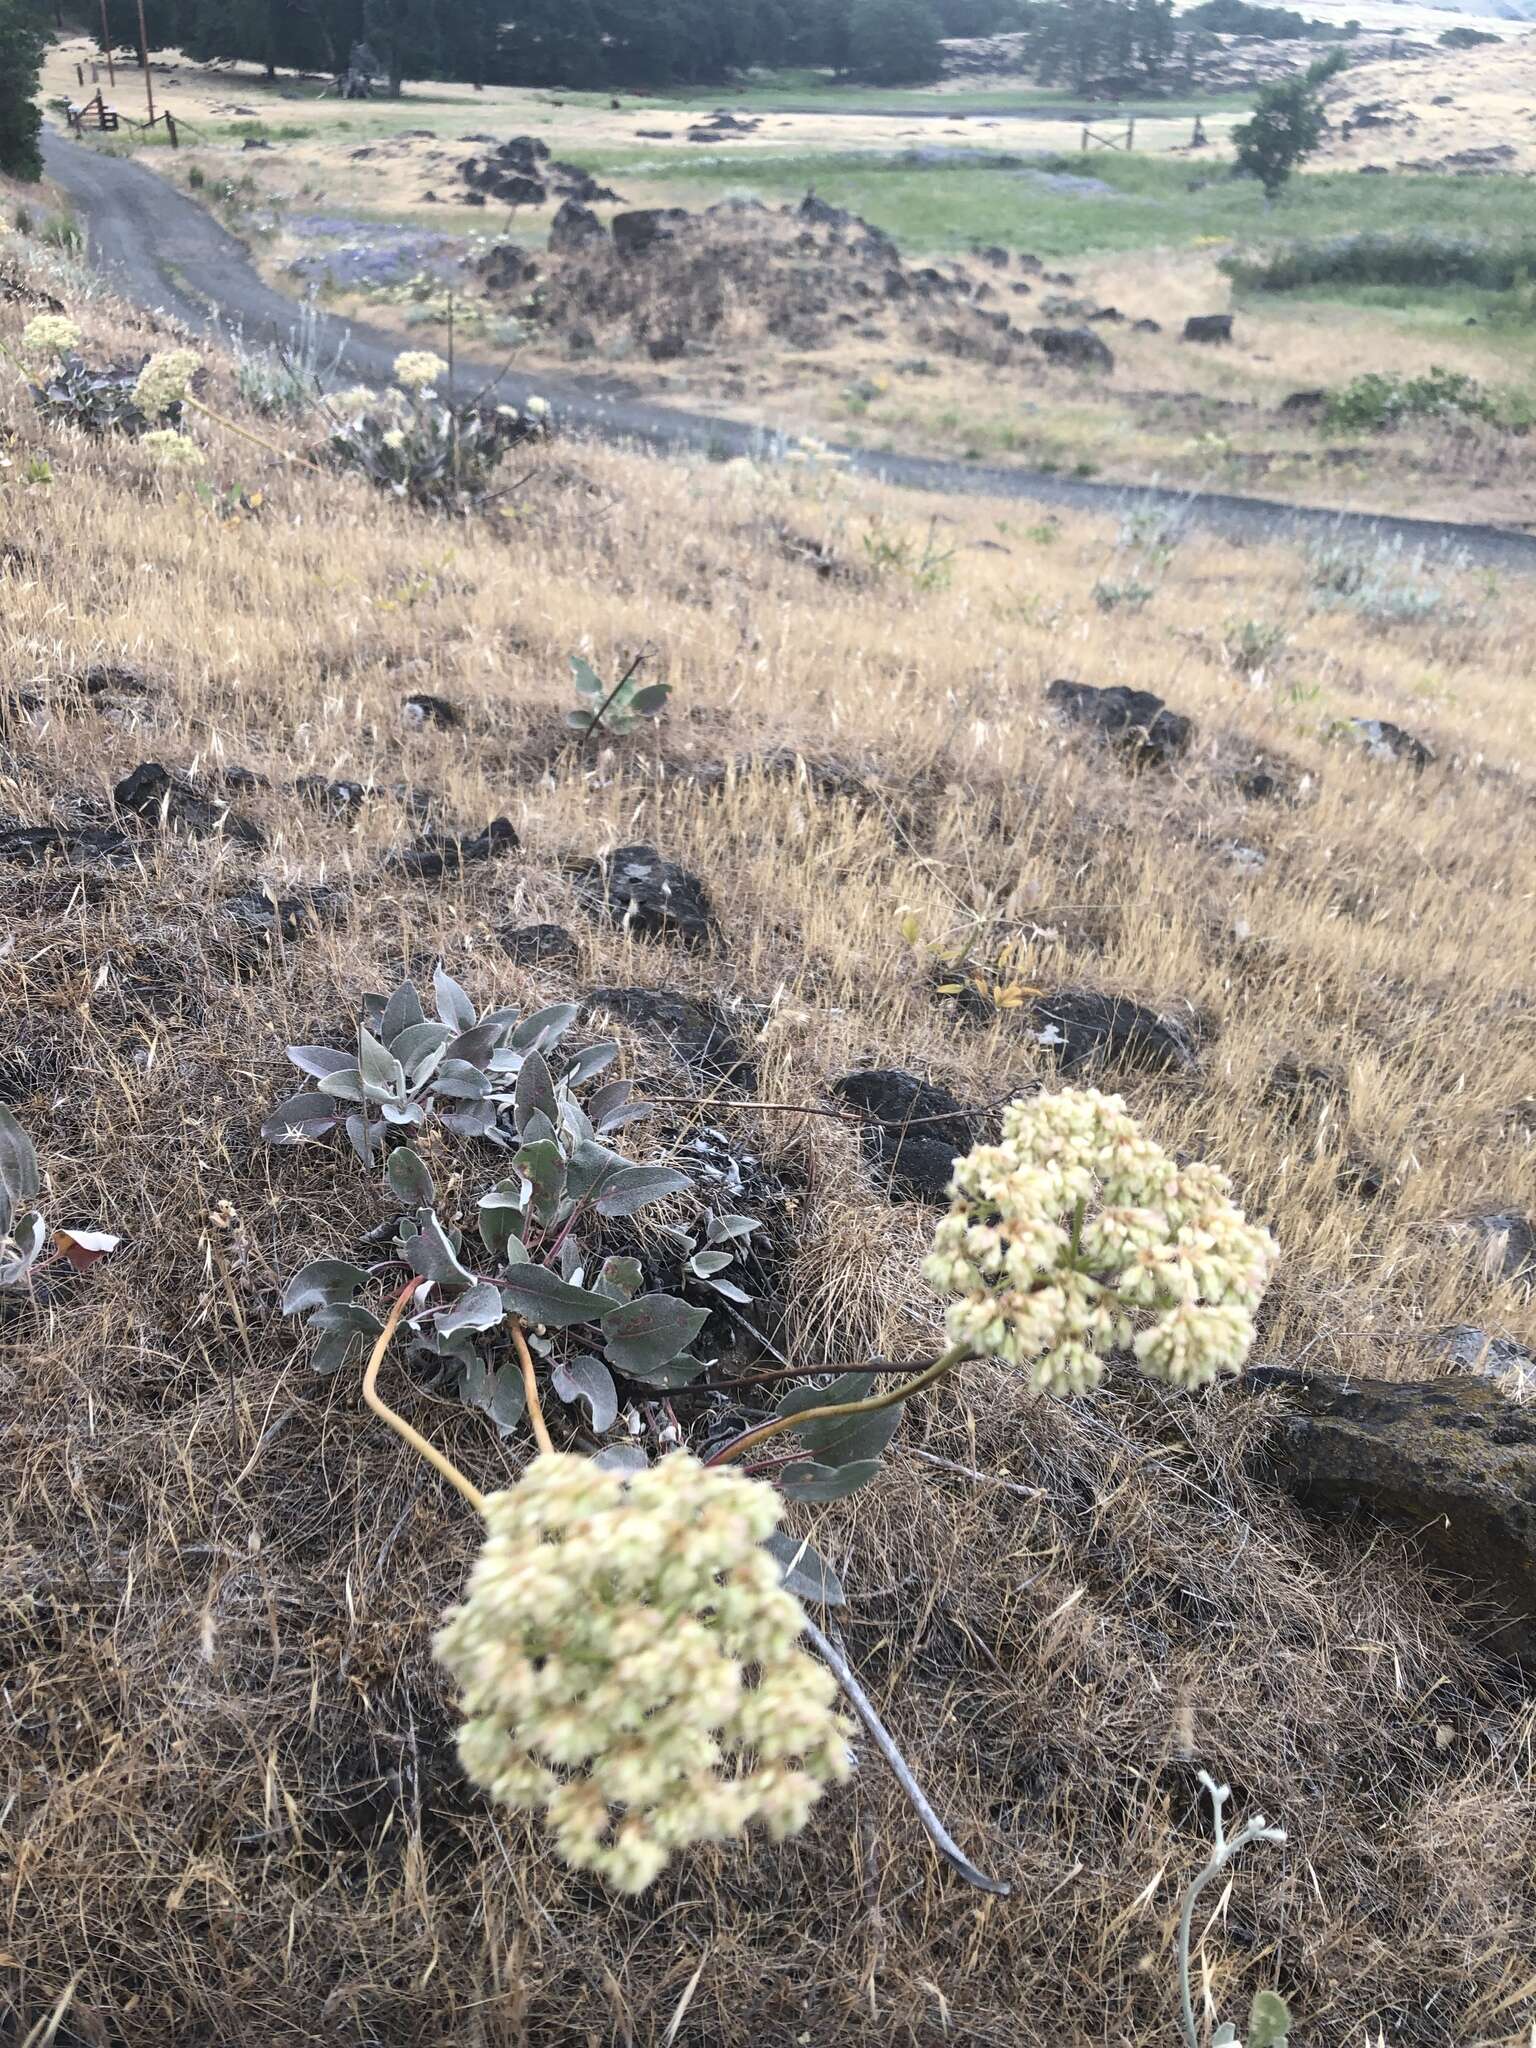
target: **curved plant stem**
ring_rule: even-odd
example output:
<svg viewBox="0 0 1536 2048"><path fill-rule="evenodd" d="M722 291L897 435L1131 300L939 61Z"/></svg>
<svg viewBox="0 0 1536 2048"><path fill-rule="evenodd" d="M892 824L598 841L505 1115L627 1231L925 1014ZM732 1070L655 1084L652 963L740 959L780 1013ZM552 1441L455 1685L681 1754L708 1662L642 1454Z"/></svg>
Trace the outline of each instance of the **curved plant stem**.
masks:
<svg viewBox="0 0 1536 2048"><path fill-rule="evenodd" d="M919 1820L942 1855L969 1885L1000 1898L1010 1896L1009 1883L987 1876L967 1858L940 1821L857 1678L835 1632L825 1632L807 1617L803 1628L806 1635L835 1678L902 1789Z"/></svg>
<svg viewBox="0 0 1536 2048"><path fill-rule="evenodd" d="M451 1461L382 1400L376 1386L379 1371L395 1334L414 1294L423 1283L414 1276L398 1295L370 1356L363 1375L362 1392L366 1404L449 1482L472 1507L483 1513L486 1498Z"/></svg>
<svg viewBox="0 0 1536 2048"><path fill-rule="evenodd" d="M966 1351L957 1348L947 1351L929 1367L894 1388L856 1401L832 1404L777 1418L748 1431L715 1453L705 1461L710 1467L731 1462L762 1443L783 1433L827 1420L860 1414L872 1413L901 1402L944 1376L968 1355Z"/></svg>
<svg viewBox="0 0 1536 2048"><path fill-rule="evenodd" d="M510 1323L514 1344L519 1358L530 1420L540 1452L553 1454L554 1449L538 1396L534 1365L520 1324L514 1317Z"/></svg>
<svg viewBox="0 0 1536 2048"><path fill-rule="evenodd" d="M262 448L287 463L296 464L318 475L327 476L333 473L307 458L287 449L209 407L188 393L183 400L184 404L228 430Z"/></svg>

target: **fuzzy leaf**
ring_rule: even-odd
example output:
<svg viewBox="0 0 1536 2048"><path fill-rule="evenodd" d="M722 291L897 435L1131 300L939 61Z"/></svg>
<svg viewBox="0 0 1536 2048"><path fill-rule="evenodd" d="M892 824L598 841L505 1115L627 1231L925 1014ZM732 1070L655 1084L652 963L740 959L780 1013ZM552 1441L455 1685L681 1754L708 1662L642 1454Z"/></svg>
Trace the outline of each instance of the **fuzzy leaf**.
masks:
<svg viewBox="0 0 1536 2048"><path fill-rule="evenodd" d="M513 1156L513 1166L524 1175L532 1190L531 1208L537 1220L547 1224L553 1221L566 1190L566 1159L557 1142L550 1139L522 1145Z"/></svg>
<svg viewBox="0 0 1536 2048"><path fill-rule="evenodd" d="M617 1418L618 1398L611 1373L601 1360L589 1355L581 1355L567 1362L557 1362L552 1369L551 1379L556 1395L569 1404L581 1400L588 1406L593 1431L600 1435L609 1429Z"/></svg>
<svg viewBox="0 0 1536 2048"><path fill-rule="evenodd" d="M588 1101L587 1112L594 1127L600 1133L617 1127L620 1122L628 1120L625 1113L633 1091L633 1083L627 1080L615 1080L594 1091Z"/></svg>
<svg viewBox="0 0 1536 2048"><path fill-rule="evenodd" d="M594 1200L596 1211L604 1217L625 1217L635 1214L640 1208L690 1188L692 1183L688 1176L672 1168L622 1163L605 1177Z"/></svg>
<svg viewBox="0 0 1536 2048"><path fill-rule="evenodd" d="M877 1461L900 1424L904 1403L894 1403L889 1407L859 1414L802 1423L796 1432L822 1465L840 1468L867 1461ZM803 1414L809 1410L867 1398L875 1376L868 1373L848 1373L823 1389L801 1388L783 1398L776 1411L779 1416Z"/></svg>
<svg viewBox="0 0 1536 2048"><path fill-rule="evenodd" d="M575 1022L579 1014L578 1005L566 1003L553 1005L533 1014L513 1032L510 1043L516 1051L548 1051Z"/></svg>
<svg viewBox="0 0 1536 2048"><path fill-rule="evenodd" d="M359 1029L359 1067L366 1096L374 1100L400 1100L404 1094L404 1073L399 1063L383 1044L364 1028Z"/></svg>
<svg viewBox="0 0 1536 2048"><path fill-rule="evenodd" d="M424 1221L420 1231L404 1248L413 1271L447 1291L456 1293L473 1285L473 1275L464 1268L437 1217L430 1214Z"/></svg>
<svg viewBox="0 0 1536 2048"><path fill-rule="evenodd" d="M670 685L663 683L653 683L635 690L624 699L626 709L648 717L656 714L666 705L671 693Z"/></svg>
<svg viewBox="0 0 1536 2048"><path fill-rule="evenodd" d="M466 1030L451 1039L445 1050L445 1061L461 1062L475 1069L483 1069L496 1049L501 1035L500 1027L488 1021Z"/></svg>
<svg viewBox="0 0 1536 2048"><path fill-rule="evenodd" d="M733 1252L718 1250L707 1250L696 1253L689 1261L689 1271L697 1278L709 1280L732 1264L734 1256Z"/></svg>
<svg viewBox="0 0 1536 2048"><path fill-rule="evenodd" d="M331 1048L312 1046L289 1046L286 1057L302 1072L316 1079L355 1066L355 1055Z"/></svg>
<svg viewBox="0 0 1536 2048"><path fill-rule="evenodd" d="M788 1590L802 1600L833 1608L846 1606L846 1594L838 1575L809 1543L777 1529L767 1539L763 1546L780 1566L783 1583Z"/></svg>
<svg viewBox="0 0 1536 2048"><path fill-rule="evenodd" d="M329 1100L361 1104L363 1098L363 1086L360 1072L355 1063L350 1063L319 1077L318 1092Z"/></svg>
<svg viewBox="0 0 1536 2048"><path fill-rule="evenodd" d="M0 1106L0 1188L11 1200L6 1206L34 1199L40 1192L40 1170L36 1152L25 1132L9 1110Z"/></svg>
<svg viewBox="0 0 1536 2048"><path fill-rule="evenodd" d="M608 688L587 660L579 655L573 655L570 660L575 688L580 695L596 698L600 702L608 693Z"/></svg>
<svg viewBox="0 0 1536 2048"><path fill-rule="evenodd" d="M825 1502L844 1497L874 1479L880 1472L879 1459L871 1459L835 1468L812 1461L785 1466L778 1475L776 1484L787 1500Z"/></svg>
<svg viewBox="0 0 1536 2048"><path fill-rule="evenodd" d="M526 1396L520 1371L516 1366L506 1365L493 1372L479 1357L465 1360L460 1373L460 1397L465 1403L487 1414L503 1435L510 1433L521 1419L526 1407Z"/></svg>
<svg viewBox="0 0 1536 2048"><path fill-rule="evenodd" d="M413 985L407 980L398 985L388 999L379 1020L379 1034L385 1045L392 1045L394 1040L403 1030L424 1022L424 1014L420 1000Z"/></svg>
<svg viewBox="0 0 1536 2048"><path fill-rule="evenodd" d="M600 1290L617 1301L626 1302L638 1294L643 1284L643 1272L639 1261L633 1257L615 1256L606 1259L595 1283Z"/></svg>
<svg viewBox="0 0 1536 2048"><path fill-rule="evenodd" d="M608 1296L572 1286L546 1267L529 1264L518 1268L501 1283L502 1296L510 1311L526 1322L559 1328L586 1322L600 1322L615 1312L613 1301Z"/></svg>
<svg viewBox="0 0 1536 2048"><path fill-rule="evenodd" d="M1247 2048L1285 2048L1291 2022L1289 2009L1284 2000L1271 1989L1261 1989L1255 1995L1251 2005L1248 2025Z"/></svg>
<svg viewBox="0 0 1536 2048"><path fill-rule="evenodd" d="M490 1095L490 1084L485 1074L478 1068L445 1052L445 1056L435 1076L434 1087L436 1094L450 1099L477 1102L483 1101Z"/></svg>
<svg viewBox="0 0 1536 2048"><path fill-rule="evenodd" d="M547 1120L550 1136L557 1125L559 1110L552 1080L545 1060L539 1052L531 1051L524 1060L516 1080L514 1095L514 1122L519 1134L527 1134L528 1120L537 1113Z"/></svg>
<svg viewBox="0 0 1536 2048"><path fill-rule="evenodd" d="M497 1327L505 1320L506 1309L499 1290L491 1282L481 1282L472 1286L459 1297L450 1311L436 1320L435 1328L440 1337L450 1337L462 1331L484 1332Z"/></svg>
<svg viewBox="0 0 1536 2048"><path fill-rule="evenodd" d="M475 1027L477 1020L477 1014L473 1003L464 989L438 964L433 973L433 990L438 1014L444 1024L456 1032L464 1032Z"/></svg>
<svg viewBox="0 0 1536 2048"><path fill-rule="evenodd" d="M666 1294L652 1293L615 1308L608 1304L603 1326L604 1348L609 1361L621 1372L641 1379L654 1374L685 1350L708 1320L708 1312Z"/></svg>
<svg viewBox="0 0 1536 2048"><path fill-rule="evenodd" d="M289 1315L298 1314L307 1309L351 1303L358 1290L368 1284L369 1274L346 1260L321 1258L306 1265L287 1283L281 1301L282 1312Z"/></svg>
<svg viewBox="0 0 1536 2048"><path fill-rule="evenodd" d="M592 1457L593 1468L629 1475L646 1470L650 1462L644 1450L638 1445L620 1442L605 1446Z"/></svg>
<svg viewBox="0 0 1536 2048"><path fill-rule="evenodd" d="M392 1151L386 1163L386 1180L391 1191L405 1208L432 1208L435 1204L435 1189L431 1174L420 1156L412 1148L401 1146Z"/></svg>
<svg viewBox="0 0 1536 2048"><path fill-rule="evenodd" d="M618 1056L620 1048L614 1040L596 1041L576 1056L565 1070L564 1079L569 1088L578 1087L605 1070Z"/></svg>
<svg viewBox="0 0 1536 2048"><path fill-rule="evenodd" d="M335 1128L340 1119L336 1105L329 1097L316 1093L306 1093L289 1098L270 1113L260 1126L260 1135L265 1141L275 1144L290 1144L324 1136Z"/></svg>
<svg viewBox="0 0 1536 2048"><path fill-rule="evenodd" d="M425 1021L402 1030L391 1044L390 1051L409 1075L413 1076L429 1057L439 1057L453 1033L441 1023Z"/></svg>

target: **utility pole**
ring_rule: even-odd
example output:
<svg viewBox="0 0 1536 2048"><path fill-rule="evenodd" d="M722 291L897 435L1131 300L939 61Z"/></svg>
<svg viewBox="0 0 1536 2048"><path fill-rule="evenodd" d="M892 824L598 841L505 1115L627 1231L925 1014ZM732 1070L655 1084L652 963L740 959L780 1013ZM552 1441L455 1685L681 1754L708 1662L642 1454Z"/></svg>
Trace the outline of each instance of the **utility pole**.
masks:
<svg viewBox="0 0 1536 2048"><path fill-rule="evenodd" d="M115 71L107 12L107 0L101 0L101 14L102 44L108 64L109 72L109 81L115 89Z"/></svg>
<svg viewBox="0 0 1536 2048"><path fill-rule="evenodd" d="M147 36L143 0L138 0L138 11L141 57L144 76L149 122L150 127L154 126L156 121L147 45Z"/></svg>

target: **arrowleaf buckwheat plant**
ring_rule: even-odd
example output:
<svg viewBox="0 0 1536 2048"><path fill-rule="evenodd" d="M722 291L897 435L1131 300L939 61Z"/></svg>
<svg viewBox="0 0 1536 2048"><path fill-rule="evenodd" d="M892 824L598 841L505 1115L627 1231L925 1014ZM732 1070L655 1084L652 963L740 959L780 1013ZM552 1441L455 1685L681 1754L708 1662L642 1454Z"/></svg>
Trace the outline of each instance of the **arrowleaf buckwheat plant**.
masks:
<svg viewBox="0 0 1536 2048"><path fill-rule="evenodd" d="M368 1269L338 1257L311 1261L288 1283L284 1312L307 1315L317 1371L338 1371L383 1330L382 1320L356 1297L372 1284L413 1272L431 1283L431 1296L410 1317L410 1352L433 1386L447 1386L507 1432L523 1419L526 1389L511 1350L513 1327L544 1363L552 1391L601 1438L616 1427L630 1395L682 1390L704 1375L711 1361L693 1351L717 1300L750 1304L736 1261L759 1226L755 1218L703 1209L696 1220L654 1225L641 1245L630 1222L643 1208L694 1195L691 1176L669 1165L635 1163L602 1141L645 1110L631 1101L631 1083L613 1080L587 1090L619 1055L614 1041L599 1040L552 1069L551 1056L578 1017L575 1004L554 1005L521 1021L507 1009L478 1016L466 992L440 969L435 978L437 1017L429 1020L412 984L366 1002L355 1054L322 1047L291 1047L289 1058L317 1081L317 1091L288 1099L261 1126L267 1141L282 1144L324 1137L344 1121L355 1153L367 1164L382 1157L386 1138L433 1122L448 1138L485 1142L505 1152L509 1169L478 1196L474 1239L440 1206L433 1175L418 1152L398 1143L384 1161L386 1185L401 1214L373 1237L391 1251ZM704 1298L704 1304L647 1282L647 1269ZM625 1249L607 1249L602 1238L623 1231Z"/></svg>
<svg viewBox="0 0 1536 2048"><path fill-rule="evenodd" d="M425 351L407 351L396 357L393 385L381 392L358 386L326 397L319 404L328 432L322 455L333 467L364 474L376 487L426 509L465 512L486 506L493 499L495 475L509 449L547 436L549 410L542 400L531 398L522 410L506 405L452 405L436 389L450 369L440 357Z"/></svg>

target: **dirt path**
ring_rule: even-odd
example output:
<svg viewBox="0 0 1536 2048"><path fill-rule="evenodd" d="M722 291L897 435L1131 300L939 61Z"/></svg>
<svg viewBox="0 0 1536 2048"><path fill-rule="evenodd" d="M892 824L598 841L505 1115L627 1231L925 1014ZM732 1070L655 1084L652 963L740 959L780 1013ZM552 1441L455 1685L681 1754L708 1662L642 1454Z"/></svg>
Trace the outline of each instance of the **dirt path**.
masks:
<svg viewBox="0 0 1536 2048"><path fill-rule="evenodd" d="M43 138L46 175L73 200L87 231L91 255L113 287L143 307L162 310L196 328L239 329L248 345L290 341L300 316L296 302L263 283L243 246L205 210L154 172L50 133ZM1046 506L1113 514L1127 502L1185 510L1197 523L1231 538L1254 541L1332 532L1397 540L1408 547L1461 550L1480 565L1536 571L1536 536L1512 530L1315 508L1231 495L1068 479L1020 468L990 467L939 458L841 450L852 469L906 488L1024 500ZM728 458L761 450L764 432L741 422L638 401L596 378L559 378L460 360L456 394L470 398L492 383L499 401L517 405L541 394L566 432L646 445L660 451L691 450ZM389 376L400 338L320 314L322 357L338 353L352 375L376 382Z"/></svg>

